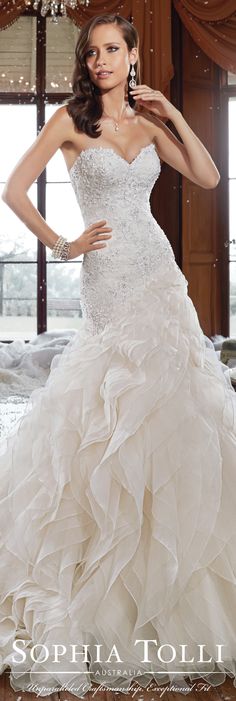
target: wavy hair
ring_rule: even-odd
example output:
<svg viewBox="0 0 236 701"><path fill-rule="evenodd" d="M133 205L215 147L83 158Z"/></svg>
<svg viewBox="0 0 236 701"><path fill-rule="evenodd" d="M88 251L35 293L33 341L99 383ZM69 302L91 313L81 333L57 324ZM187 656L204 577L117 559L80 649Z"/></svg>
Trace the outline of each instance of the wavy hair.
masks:
<svg viewBox="0 0 236 701"><path fill-rule="evenodd" d="M126 42L129 51L136 46L139 50L139 37L136 28L127 20L119 15L108 13L93 17L81 28L75 50L76 61L72 77L72 85L73 95L68 101L66 106L68 113L72 118L76 129L85 133L89 136L97 139L102 133L99 129L99 121L102 115L103 109L100 89L90 79L86 63L86 53L92 31L97 25L114 23L119 27L122 32L123 38ZM140 85L140 64L139 56L135 64L136 75L136 82ZM130 93L128 82L130 78L129 73L127 83L127 94L129 103L132 107L135 102Z"/></svg>

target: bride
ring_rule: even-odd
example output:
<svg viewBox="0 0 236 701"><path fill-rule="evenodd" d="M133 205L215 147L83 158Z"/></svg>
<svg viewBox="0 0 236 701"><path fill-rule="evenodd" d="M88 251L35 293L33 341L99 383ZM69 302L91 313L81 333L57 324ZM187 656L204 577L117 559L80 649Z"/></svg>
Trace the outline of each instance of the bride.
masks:
<svg viewBox="0 0 236 701"><path fill-rule="evenodd" d="M93 682L128 694L133 681L147 689L170 683L184 695L202 678L210 685L222 684L227 674L236 680L236 626L233 616L236 605L236 475L236 397L229 380L222 370L214 349L206 347L196 311L187 291L188 285L165 234L150 212L150 194L164 161L202 188L215 188L221 178L211 156L180 113L159 91L139 82L138 36L134 26L117 14L96 16L81 29L77 44L72 99L58 109L10 175L2 197L26 225L52 252L53 257L67 261L84 254L80 279L80 292L83 314L82 327L52 364L46 385L32 392L24 415L0 443L1 498L0 503L1 550L0 567L0 634L1 672L8 669L13 690L28 690L41 696L63 689L82 699ZM63 153L86 228L73 242L53 232L30 201L26 192L59 147ZM177 139L160 118L171 119L182 140Z"/></svg>

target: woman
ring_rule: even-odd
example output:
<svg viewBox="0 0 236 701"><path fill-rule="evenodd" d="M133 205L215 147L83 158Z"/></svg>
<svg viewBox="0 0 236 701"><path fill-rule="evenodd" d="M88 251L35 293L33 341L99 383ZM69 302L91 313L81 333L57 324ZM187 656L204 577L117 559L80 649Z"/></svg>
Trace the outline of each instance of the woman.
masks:
<svg viewBox="0 0 236 701"><path fill-rule="evenodd" d="M221 684L227 673L235 677L236 627L231 615L236 605L235 558L235 531L236 397L213 349L206 348L197 313L187 293L187 281L176 263L169 241L151 213L149 199L151 190L160 173L160 158L202 188L215 188L220 175L208 152L176 108L160 92L139 83L138 35L133 25L118 15L96 16L81 29L77 45L72 100L57 110L11 175L5 189L4 199L54 256L65 260L84 255L79 285L84 318L80 330L53 364L45 386L32 392L27 412L0 446L1 491L0 522L2 528L1 571L1 638L2 670L11 668L10 682L14 690L30 690L42 696L62 688L81 698L94 682L127 693L134 680L143 688L172 682L179 691L186 694L202 676L208 684ZM72 242L56 235L29 201L26 192L58 148L62 150L85 222L85 232ZM179 141L158 117L170 118L183 141Z"/></svg>

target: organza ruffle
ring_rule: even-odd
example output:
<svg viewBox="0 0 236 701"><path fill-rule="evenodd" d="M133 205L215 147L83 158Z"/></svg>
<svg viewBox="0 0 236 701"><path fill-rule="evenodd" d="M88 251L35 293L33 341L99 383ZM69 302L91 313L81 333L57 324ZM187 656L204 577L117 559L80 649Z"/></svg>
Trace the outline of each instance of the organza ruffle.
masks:
<svg viewBox="0 0 236 701"><path fill-rule="evenodd" d="M90 335L85 319L80 330L53 364L46 385L33 391L25 413L7 437L0 442L1 499L0 504L1 547L0 552L0 634L1 670L10 669L10 684L15 691L29 689L30 683L44 686L39 695L47 695L50 689L68 684L75 695L82 698L94 682L127 692L134 680L144 687L152 680L158 685L173 681L179 689L200 676L213 685L222 684L227 673L236 679L236 625L233 616L236 606L236 476L236 396L214 350L206 347L196 311L187 293L187 282L177 265L173 265L137 288L125 306L100 334ZM71 645L89 645L89 664L78 654L75 662L71 661ZM24 640L26 658L23 663L14 661L13 642ZM44 661L46 647L50 652L55 644L65 645L65 651L55 663L51 655ZM145 639L157 641L149 645L149 661L143 661L143 647L135 641ZM101 662L96 662L96 645L101 645ZM201 644L206 658L212 662L199 662ZM222 645L223 663L219 662L217 645ZM121 661L114 655L107 661L115 644ZM38 661L34 661L30 653L36 644ZM170 664L170 645L175 649L175 657ZM183 644L186 649L186 663L181 660ZM157 650L162 647L162 654L158 660Z"/></svg>

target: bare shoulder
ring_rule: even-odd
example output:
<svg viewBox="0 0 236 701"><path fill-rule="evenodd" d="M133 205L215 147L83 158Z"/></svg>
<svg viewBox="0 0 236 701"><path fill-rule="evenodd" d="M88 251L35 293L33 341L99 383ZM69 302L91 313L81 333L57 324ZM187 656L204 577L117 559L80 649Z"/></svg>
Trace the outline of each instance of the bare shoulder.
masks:
<svg viewBox="0 0 236 701"><path fill-rule="evenodd" d="M161 162L165 162L187 177L189 177L188 170L186 166L186 150L184 145L175 135L167 125L163 119L145 109L142 109L141 117L143 125L151 140L155 143Z"/></svg>
<svg viewBox="0 0 236 701"><path fill-rule="evenodd" d="M162 134L170 131L162 119L159 118L155 115L142 108L142 111L135 113L139 116L140 123L149 135L150 140L154 140L157 146L161 146Z"/></svg>
<svg viewBox="0 0 236 701"><path fill-rule="evenodd" d="M146 110L145 108L140 106L135 112L139 119L140 126L147 135L149 140L155 144L159 157L161 162L165 161L165 152L163 148L163 135L167 138L171 139L172 133L163 121L155 115Z"/></svg>
<svg viewBox="0 0 236 701"><path fill-rule="evenodd" d="M68 112L66 103L57 109L45 125L49 132L49 136L51 135L52 140L57 139L57 147L60 148L62 154L65 160L66 165L69 170L76 156L77 150L78 150L76 146L78 138L78 132L75 127L74 121Z"/></svg>
<svg viewBox="0 0 236 701"><path fill-rule="evenodd" d="M67 139L69 135L74 133L74 123L67 110L67 106L66 104L59 107L50 118L46 123L47 128L51 130L56 129L66 136Z"/></svg>

